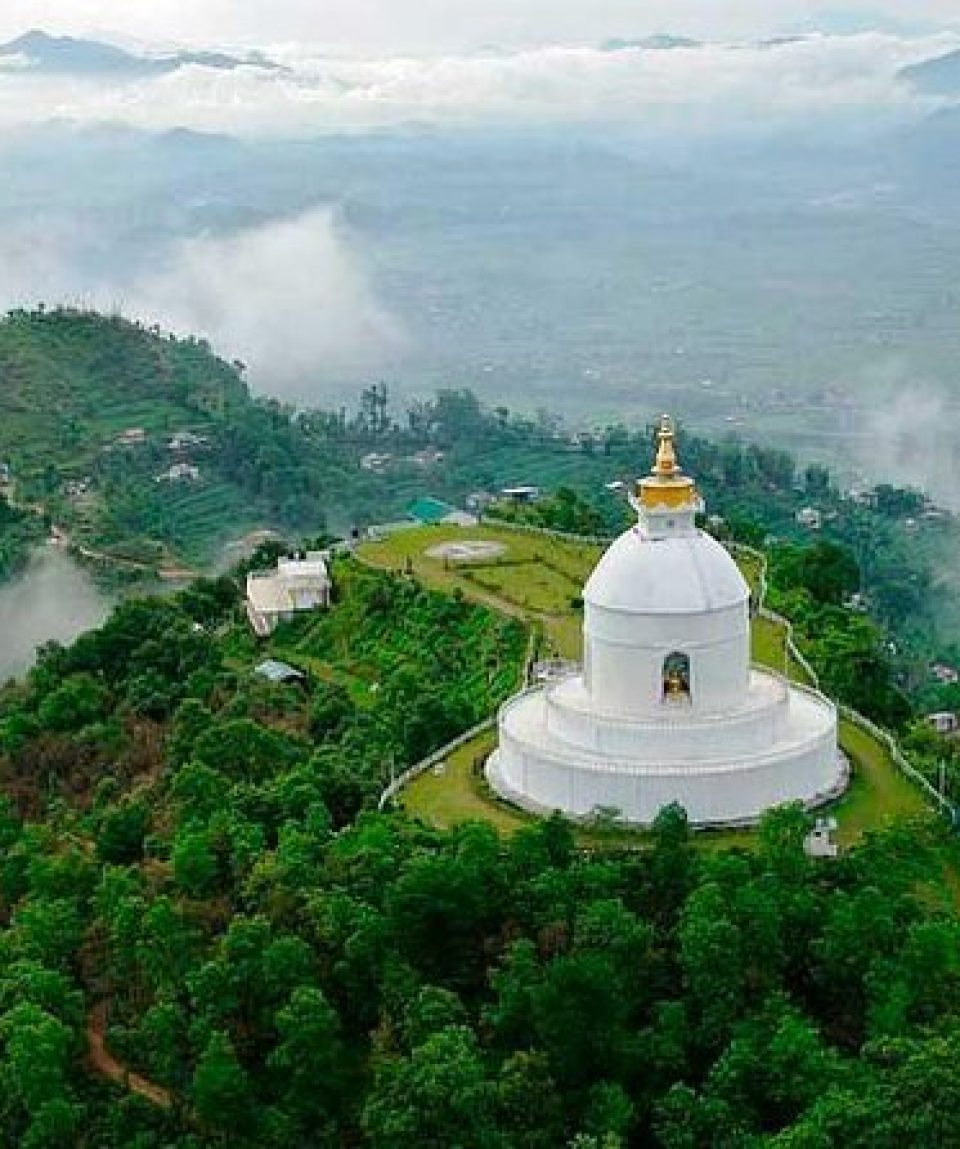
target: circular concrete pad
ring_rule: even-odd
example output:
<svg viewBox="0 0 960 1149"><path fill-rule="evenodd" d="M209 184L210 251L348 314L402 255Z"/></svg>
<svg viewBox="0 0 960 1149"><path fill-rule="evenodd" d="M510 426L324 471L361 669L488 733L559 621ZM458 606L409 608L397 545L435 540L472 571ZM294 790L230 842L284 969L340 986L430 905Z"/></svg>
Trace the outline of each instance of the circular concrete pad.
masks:
<svg viewBox="0 0 960 1149"><path fill-rule="evenodd" d="M506 545L497 542L472 540L449 542L433 546L425 551L425 556L432 559L445 560L457 563L463 563L487 561L501 557L507 550Z"/></svg>

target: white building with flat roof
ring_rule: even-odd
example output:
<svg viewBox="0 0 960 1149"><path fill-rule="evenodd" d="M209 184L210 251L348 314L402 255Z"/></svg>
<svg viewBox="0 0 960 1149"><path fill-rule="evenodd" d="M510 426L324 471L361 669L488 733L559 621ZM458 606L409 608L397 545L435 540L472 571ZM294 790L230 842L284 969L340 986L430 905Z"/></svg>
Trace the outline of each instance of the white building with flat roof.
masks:
<svg viewBox="0 0 960 1149"><path fill-rule="evenodd" d="M846 784L847 766L837 747L837 710L824 696L751 664L749 587L728 550L694 524L702 503L694 484L677 466L672 425L664 417L654 472L638 484L633 502L639 521L609 547L584 588L583 670L521 694L501 708L498 746L487 766L488 780L501 795L530 810L587 818L601 810L615 810L627 823L650 824L665 805L679 803L693 824L746 824L756 821L766 809L797 799L812 808L840 792Z"/></svg>
<svg viewBox="0 0 960 1149"><path fill-rule="evenodd" d="M255 633L260 637L268 637L282 621L290 621L297 613L330 607L332 585L325 552L308 552L305 556L297 558L280 558L276 570L265 572L253 571L248 574L246 590L246 608L248 619Z"/></svg>

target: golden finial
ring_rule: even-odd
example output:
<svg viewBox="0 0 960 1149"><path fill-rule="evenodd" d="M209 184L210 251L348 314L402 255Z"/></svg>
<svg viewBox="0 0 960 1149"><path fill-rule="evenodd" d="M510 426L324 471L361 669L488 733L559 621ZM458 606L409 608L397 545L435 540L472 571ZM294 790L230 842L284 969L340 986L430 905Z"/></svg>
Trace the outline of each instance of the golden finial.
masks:
<svg viewBox="0 0 960 1149"><path fill-rule="evenodd" d="M649 511L656 510L672 511L681 510L695 510L699 504L699 497L692 479L683 474L677 459L675 447L675 430L673 422L669 415L662 415L658 430L658 447L655 464L650 475L638 483L637 496L639 503Z"/></svg>
<svg viewBox="0 0 960 1149"><path fill-rule="evenodd" d="M675 450L675 432L670 415L664 414L661 418L658 434L659 445L655 464L652 470L653 474L666 478L674 476L679 470Z"/></svg>

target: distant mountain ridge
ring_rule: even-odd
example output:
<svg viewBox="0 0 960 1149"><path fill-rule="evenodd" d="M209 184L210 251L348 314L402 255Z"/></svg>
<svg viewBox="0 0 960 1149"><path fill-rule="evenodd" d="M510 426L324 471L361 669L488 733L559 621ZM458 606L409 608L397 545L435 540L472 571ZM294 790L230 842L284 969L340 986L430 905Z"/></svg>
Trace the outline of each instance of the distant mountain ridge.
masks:
<svg viewBox="0 0 960 1149"><path fill-rule="evenodd" d="M246 67L253 67L274 71L282 67L259 52L237 57L223 52L185 50L157 56L136 54L102 41L70 37L57 37L40 30L33 30L0 46L0 68L6 62L16 62L21 70L34 74L113 77L135 79L168 74L190 65L225 71Z"/></svg>
<svg viewBox="0 0 960 1149"><path fill-rule="evenodd" d="M641 49L651 51L670 51L668 50L698 48L703 46L701 41L685 37L661 33L635 39L612 38L605 41L600 45L602 51L613 52Z"/></svg>
<svg viewBox="0 0 960 1149"><path fill-rule="evenodd" d="M924 94L937 95L960 96L960 48L947 53L900 69L899 76L909 82L915 90Z"/></svg>

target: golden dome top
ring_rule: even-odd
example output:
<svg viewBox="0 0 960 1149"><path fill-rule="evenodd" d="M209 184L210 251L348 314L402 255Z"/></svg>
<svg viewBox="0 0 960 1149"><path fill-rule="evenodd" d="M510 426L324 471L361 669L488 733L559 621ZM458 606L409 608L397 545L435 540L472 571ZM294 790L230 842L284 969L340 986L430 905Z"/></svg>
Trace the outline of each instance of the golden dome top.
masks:
<svg viewBox="0 0 960 1149"><path fill-rule="evenodd" d="M652 474L664 477L671 477L679 471L675 450L675 433L670 415L664 414L661 418L658 434L658 449L655 464L652 470Z"/></svg>
<svg viewBox="0 0 960 1149"><path fill-rule="evenodd" d="M649 476L638 483L638 496L643 507L649 510L695 510L700 502L693 480L682 472L677 459L675 444L675 428L669 415L662 415L658 432L658 448L655 463Z"/></svg>

